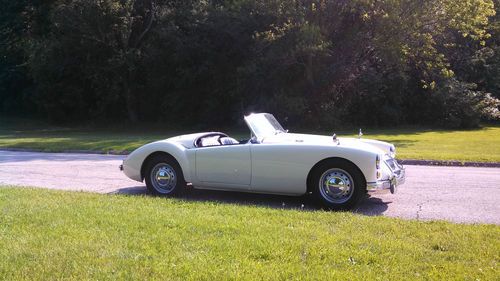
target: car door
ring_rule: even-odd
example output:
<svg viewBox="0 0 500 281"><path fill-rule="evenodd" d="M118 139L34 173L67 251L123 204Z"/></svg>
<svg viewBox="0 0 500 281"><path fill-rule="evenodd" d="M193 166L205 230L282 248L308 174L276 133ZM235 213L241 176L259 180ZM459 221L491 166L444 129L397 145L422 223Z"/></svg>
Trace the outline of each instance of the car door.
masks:
<svg viewBox="0 0 500 281"><path fill-rule="evenodd" d="M305 193L306 189L306 181L308 173L313 165L311 158L308 153L299 146L276 144L252 144L252 171L251 190L255 192L283 194L298 195Z"/></svg>
<svg viewBox="0 0 500 281"><path fill-rule="evenodd" d="M196 149L196 175L199 182L204 186L217 187L225 189L248 190L251 182L251 165L250 144L239 144L237 145L229 145L206 147Z"/></svg>

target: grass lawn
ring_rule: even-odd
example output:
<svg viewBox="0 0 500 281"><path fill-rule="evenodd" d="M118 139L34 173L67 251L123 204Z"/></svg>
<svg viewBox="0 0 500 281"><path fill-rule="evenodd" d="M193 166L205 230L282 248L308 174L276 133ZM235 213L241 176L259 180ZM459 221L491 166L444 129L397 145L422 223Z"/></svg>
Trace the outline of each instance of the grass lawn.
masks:
<svg viewBox="0 0 500 281"><path fill-rule="evenodd" d="M427 280L498 280L500 256L500 225L464 225L445 222L421 222L336 212L290 210L212 202L194 202L145 196L105 195L23 188L0 187L0 280L113 280L117 279L138 280L150 279L167 280L287 280L294 279L351 280L397 280L404 279Z"/></svg>
<svg viewBox="0 0 500 281"><path fill-rule="evenodd" d="M24 122L0 119L0 148L27 148L54 152L66 150L126 151L130 151L146 143L184 133L190 133L194 131L175 132L158 129L145 132L127 129L104 130L78 129L72 129L52 127L42 124L37 124L30 120ZM364 129L365 138L371 138L393 142L397 148L398 158L404 159L447 160L488 162L500 162L500 125L490 125L476 130L453 131L449 130L411 129L377 130ZM237 138L248 138L248 133L239 132L235 133L227 132ZM340 132L336 133L340 136L344 135Z"/></svg>
<svg viewBox="0 0 500 281"><path fill-rule="evenodd" d="M500 162L500 125L494 126L490 125L477 130L443 130L421 129L407 129L374 131L366 130L363 137L376 139L391 142L396 146L398 158L403 159L432 160L451 160L466 161L489 162Z"/></svg>

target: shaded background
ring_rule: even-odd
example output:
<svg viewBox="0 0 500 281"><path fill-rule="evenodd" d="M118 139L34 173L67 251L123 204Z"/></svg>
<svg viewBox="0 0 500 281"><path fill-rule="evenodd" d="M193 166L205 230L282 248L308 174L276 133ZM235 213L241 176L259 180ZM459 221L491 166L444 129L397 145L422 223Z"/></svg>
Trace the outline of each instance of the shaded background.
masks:
<svg viewBox="0 0 500 281"><path fill-rule="evenodd" d="M270 111L288 127L292 126L318 130L356 125L370 126L429 125L457 128L476 127L483 121L499 121L500 75L500 41L499 0L416 0L356 0L352 1L234 0L186 0L172 1L150 0L0 0L0 115L36 118L59 124L88 124L159 123L172 128L199 128L232 126L241 120L241 115L254 111Z"/></svg>

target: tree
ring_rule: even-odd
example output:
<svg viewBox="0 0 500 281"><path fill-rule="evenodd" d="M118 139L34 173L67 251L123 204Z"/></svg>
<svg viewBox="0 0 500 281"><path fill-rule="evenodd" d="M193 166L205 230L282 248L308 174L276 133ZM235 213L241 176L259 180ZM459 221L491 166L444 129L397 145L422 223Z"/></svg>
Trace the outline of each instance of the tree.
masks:
<svg viewBox="0 0 500 281"><path fill-rule="evenodd" d="M6 3L0 27L3 44L0 49L5 59L0 66L3 70L0 76L0 103L5 108L8 104L26 105L25 96L38 106L38 111L56 122L75 121L168 121L169 125L209 127L214 125L227 126L249 111L271 111L292 125L319 128L328 128L353 124L383 125L406 124L439 124L453 126L477 126L480 117L494 119L498 110L499 69L498 48L498 0L417 0L209 0L63 0L43 1L25 0ZM21 83L26 85L23 96L16 91Z"/></svg>

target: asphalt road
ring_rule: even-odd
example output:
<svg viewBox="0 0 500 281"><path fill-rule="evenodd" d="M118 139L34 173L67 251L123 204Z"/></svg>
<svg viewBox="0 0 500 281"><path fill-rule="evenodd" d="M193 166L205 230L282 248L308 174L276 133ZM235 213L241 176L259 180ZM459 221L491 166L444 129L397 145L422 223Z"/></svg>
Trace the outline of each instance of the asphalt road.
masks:
<svg viewBox="0 0 500 281"><path fill-rule="evenodd" d="M371 216L380 215L421 220L445 220L461 223L483 223L500 224L500 168L452 167L426 166L406 166L407 170L406 183L399 188L397 193L393 195L387 192L372 195L361 202L355 212ZM86 154L46 153L0 151L0 185L15 185L106 193L137 194L147 194L144 184L128 179L119 171L118 166L125 156ZM281 208L294 208L315 209L314 205L305 197L294 197L213 191L191 190L184 199L200 201L217 201L230 203L260 205Z"/></svg>

